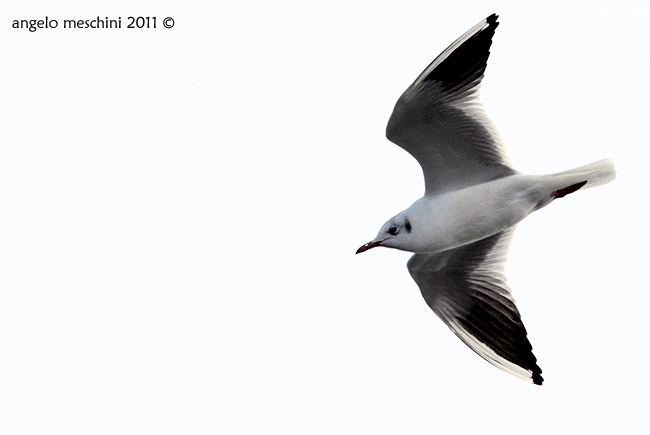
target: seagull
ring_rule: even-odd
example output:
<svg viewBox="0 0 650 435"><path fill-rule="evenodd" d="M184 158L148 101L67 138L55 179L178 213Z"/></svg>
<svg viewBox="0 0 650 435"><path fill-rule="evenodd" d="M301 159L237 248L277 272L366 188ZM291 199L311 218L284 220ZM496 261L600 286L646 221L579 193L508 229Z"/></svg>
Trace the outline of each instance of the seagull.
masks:
<svg viewBox="0 0 650 435"><path fill-rule="evenodd" d="M493 36L498 25L496 14L492 14L470 29L440 54L418 77L397 101L386 129L386 137L413 156L421 166L425 181L425 194L408 208L387 221L374 239L357 249L357 254L376 247L386 247L415 253L406 265L430 309L473 351L501 370L538 385L543 383L542 374L503 271L509 246L517 224L531 213L566 195L610 182L617 177L613 161L603 160L568 171L547 175L526 175L515 170L509 159L505 145L496 127L486 114L479 100L479 90L486 68Z"/></svg>

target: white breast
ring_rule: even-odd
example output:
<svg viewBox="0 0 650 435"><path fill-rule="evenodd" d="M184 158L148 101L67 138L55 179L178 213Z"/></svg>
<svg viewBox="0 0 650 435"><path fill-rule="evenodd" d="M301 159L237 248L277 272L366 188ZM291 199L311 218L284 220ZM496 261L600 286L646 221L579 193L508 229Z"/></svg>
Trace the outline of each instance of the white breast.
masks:
<svg viewBox="0 0 650 435"><path fill-rule="evenodd" d="M536 188L539 182L538 177L518 174L494 181L473 186L460 190L430 197L424 197L415 202L405 213L411 220L414 229L410 249L415 253L438 252L467 244L490 236L513 226L533 211L539 200L539 194Z"/></svg>

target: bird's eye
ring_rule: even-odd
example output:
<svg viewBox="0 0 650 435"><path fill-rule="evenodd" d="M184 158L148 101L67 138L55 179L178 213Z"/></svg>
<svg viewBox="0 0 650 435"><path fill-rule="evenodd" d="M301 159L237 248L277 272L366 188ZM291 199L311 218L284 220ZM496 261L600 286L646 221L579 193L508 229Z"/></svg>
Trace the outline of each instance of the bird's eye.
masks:
<svg viewBox="0 0 650 435"><path fill-rule="evenodd" d="M391 226L388 231L389 234L392 235L396 235L398 232L398 227L396 226Z"/></svg>

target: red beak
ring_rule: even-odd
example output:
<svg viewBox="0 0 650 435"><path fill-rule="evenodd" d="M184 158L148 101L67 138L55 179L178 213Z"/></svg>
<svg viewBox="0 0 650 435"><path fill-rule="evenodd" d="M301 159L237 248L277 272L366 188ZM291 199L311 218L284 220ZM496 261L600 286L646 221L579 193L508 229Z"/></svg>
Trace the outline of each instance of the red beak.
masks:
<svg viewBox="0 0 650 435"><path fill-rule="evenodd" d="M383 239L385 240L373 241L367 243L360 247L356 252L356 254L362 253L363 252L375 247L380 246L382 242L383 242L387 239Z"/></svg>

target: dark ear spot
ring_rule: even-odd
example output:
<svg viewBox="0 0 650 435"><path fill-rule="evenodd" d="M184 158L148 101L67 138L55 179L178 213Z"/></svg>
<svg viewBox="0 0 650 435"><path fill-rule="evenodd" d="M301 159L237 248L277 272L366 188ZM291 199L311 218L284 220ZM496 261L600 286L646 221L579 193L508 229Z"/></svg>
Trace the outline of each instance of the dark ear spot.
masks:
<svg viewBox="0 0 650 435"><path fill-rule="evenodd" d="M407 218L405 222L405 227L408 233L410 233L412 229L412 227L409 220Z"/></svg>

